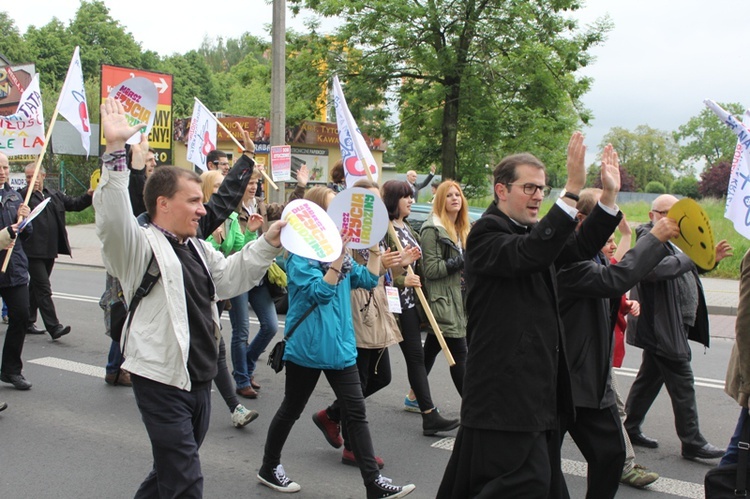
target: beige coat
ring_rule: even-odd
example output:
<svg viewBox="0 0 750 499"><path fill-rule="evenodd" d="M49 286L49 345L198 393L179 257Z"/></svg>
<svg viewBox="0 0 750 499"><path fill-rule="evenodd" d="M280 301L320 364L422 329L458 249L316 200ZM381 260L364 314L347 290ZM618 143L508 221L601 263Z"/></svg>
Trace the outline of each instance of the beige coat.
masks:
<svg viewBox="0 0 750 499"><path fill-rule="evenodd" d="M371 292L363 289L352 290L351 297L352 316L356 339L357 347L365 349L381 349L400 342L403 340L397 323L393 314L389 310L384 285L384 277L381 276L377 285L372 291L372 298L368 307L365 307ZM363 258L355 251L352 255L356 262L366 265Z"/></svg>
<svg viewBox="0 0 750 499"><path fill-rule="evenodd" d="M750 396L750 250L744 255L741 265L741 271L739 301L735 330L736 340L730 358L726 377L725 392L737 401L741 406L746 407Z"/></svg>

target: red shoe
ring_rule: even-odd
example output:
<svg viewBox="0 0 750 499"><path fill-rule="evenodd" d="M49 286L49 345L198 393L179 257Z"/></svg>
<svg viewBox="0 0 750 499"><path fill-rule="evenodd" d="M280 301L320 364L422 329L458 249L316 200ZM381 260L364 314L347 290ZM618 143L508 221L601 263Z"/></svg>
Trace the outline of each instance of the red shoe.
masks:
<svg viewBox="0 0 750 499"><path fill-rule="evenodd" d="M358 466L356 459L352 451L347 449L344 449L341 460L343 464L354 466ZM384 465L384 461L378 456L374 456L379 469L383 469Z"/></svg>
<svg viewBox="0 0 750 499"><path fill-rule="evenodd" d="M329 444L335 448L341 448L343 444L343 440L340 435L340 423L334 421L330 419L325 410L322 410L312 415L312 419L315 424L321 431Z"/></svg>

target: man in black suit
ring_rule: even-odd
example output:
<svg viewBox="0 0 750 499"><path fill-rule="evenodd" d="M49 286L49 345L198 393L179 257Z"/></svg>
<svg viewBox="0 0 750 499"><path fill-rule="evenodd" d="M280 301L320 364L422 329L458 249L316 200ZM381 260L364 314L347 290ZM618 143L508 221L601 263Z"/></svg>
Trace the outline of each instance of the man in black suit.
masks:
<svg viewBox="0 0 750 499"><path fill-rule="evenodd" d="M70 326L63 326L58 319L52 297L50 278L57 254L72 255L65 224L65 211L81 211L92 205L92 189L80 197L71 197L61 192L44 187L45 171L41 166L28 204L31 210L49 197L49 203L33 221L34 233L27 239L22 241L24 250L28 258L29 284L29 317L27 334L41 334L45 332L36 328L37 310L39 310L47 332L55 340L70 332ZM25 200L34 172L35 166L33 163L26 166L25 171L27 186L19 192Z"/></svg>
<svg viewBox="0 0 750 499"><path fill-rule="evenodd" d="M560 443L567 430L588 462L588 478L587 499L603 499L616 497L625 459L625 443L623 439L622 427L610 378L614 337L614 316L620 303L620 297L651 271L667 253L663 243L680 234L675 220L664 218L625 255L620 262L612 266L601 251L592 259L564 265L556 272L560 298L560 310L566 334L566 352L568 356L576 419L563 422ZM579 220L584 220L599 200L599 189L584 189L577 204Z"/></svg>
<svg viewBox="0 0 750 499"><path fill-rule="evenodd" d="M549 189L545 184L545 166L532 154L517 154L504 158L493 171L495 202L475 224L467 240L465 260L468 289L467 300L469 346L461 411L461 426L438 493L439 498L491 497L544 499L562 496L563 484L560 459L559 420L561 414L572 414L573 407L562 323L559 313L555 265L590 259L599 251L622 217L614 203L621 184L619 170L613 161L603 161L601 177L604 188L601 200L575 236L578 195L585 183L583 135L576 131L568 144L567 181L564 192L543 219L538 219L540 206Z"/></svg>

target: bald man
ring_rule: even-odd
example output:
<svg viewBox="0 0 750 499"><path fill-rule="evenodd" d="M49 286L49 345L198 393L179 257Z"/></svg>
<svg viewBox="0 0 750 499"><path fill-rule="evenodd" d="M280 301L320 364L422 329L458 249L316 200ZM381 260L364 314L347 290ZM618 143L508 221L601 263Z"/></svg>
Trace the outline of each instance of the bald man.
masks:
<svg viewBox="0 0 750 499"><path fill-rule="evenodd" d="M413 192L412 196L416 202L418 198L418 194L420 190L429 185L433 177L437 167L433 164L430 168L430 173L426 178L421 184L417 185L417 175L416 171L412 170L407 171L406 176L408 182Z"/></svg>
<svg viewBox="0 0 750 499"><path fill-rule="evenodd" d="M710 444L700 432L693 373L691 366L691 353L688 338L708 347L710 338L706 303L697 268L691 259L670 242L665 243L668 254L631 292L631 298L640 302L641 312L639 317L629 317L626 342L643 349L641 366L626 401L627 418L624 425L633 444L651 448L659 447L657 441L643 434L642 425L646 415L662 386L666 385L672 403L677 433L682 443L682 457L689 459L709 459L721 457L725 451ZM661 195L654 200L649 214L650 222L636 228L637 238L644 236L660 220L665 217L678 199L670 195ZM725 256L731 256L732 248L725 240L716 245L716 266Z"/></svg>

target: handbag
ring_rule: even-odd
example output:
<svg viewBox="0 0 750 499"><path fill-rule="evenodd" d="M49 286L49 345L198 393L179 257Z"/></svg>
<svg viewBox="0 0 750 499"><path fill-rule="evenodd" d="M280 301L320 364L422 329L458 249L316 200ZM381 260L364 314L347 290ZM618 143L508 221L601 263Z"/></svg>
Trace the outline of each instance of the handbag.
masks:
<svg viewBox="0 0 750 499"><path fill-rule="evenodd" d="M707 472L704 481L705 495L706 499L734 499L738 497L746 497L748 494L747 488L748 466L748 455L750 452L750 417L746 417L742 427L740 438L738 444L738 459L736 464L720 465L713 468Z"/></svg>
<svg viewBox="0 0 750 499"><path fill-rule="evenodd" d="M268 356L268 365L277 373L284 369L285 362L283 358L285 351L286 342L291 336L295 330L308 315L317 307L317 303L313 303L292 328L285 334L284 338L275 344Z"/></svg>

